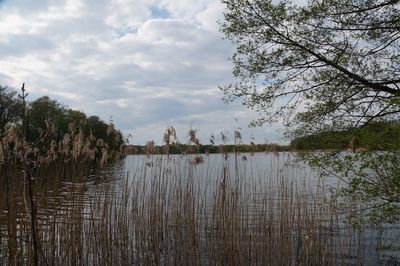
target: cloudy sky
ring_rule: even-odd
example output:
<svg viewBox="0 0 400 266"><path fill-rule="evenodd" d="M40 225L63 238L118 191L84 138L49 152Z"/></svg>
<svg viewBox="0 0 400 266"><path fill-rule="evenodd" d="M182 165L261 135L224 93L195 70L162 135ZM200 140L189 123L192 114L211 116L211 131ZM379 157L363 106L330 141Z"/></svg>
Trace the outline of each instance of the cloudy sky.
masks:
<svg viewBox="0 0 400 266"><path fill-rule="evenodd" d="M248 128L248 123L258 115L238 103L228 105L220 101L223 95L217 87L233 81L232 66L228 59L232 55L233 47L218 31L217 20L222 17L223 5L217 0L13 0L0 0L0 85L19 88L24 81L30 94L30 101L45 94L71 108L80 110L89 115L97 115L106 121L113 120L117 128L133 135L132 143L142 144L151 139L161 144L163 130L170 125L176 127L180 142L187 142L187 132L190 127L197 129L201 143L207 143L210 135L214 133L218 140L221 131L226 131L231 141L236 127L242 128L243 140L248 143L252 136L257 143L270 142L283 142L279 125L269 125L259 128Z"/></svg>

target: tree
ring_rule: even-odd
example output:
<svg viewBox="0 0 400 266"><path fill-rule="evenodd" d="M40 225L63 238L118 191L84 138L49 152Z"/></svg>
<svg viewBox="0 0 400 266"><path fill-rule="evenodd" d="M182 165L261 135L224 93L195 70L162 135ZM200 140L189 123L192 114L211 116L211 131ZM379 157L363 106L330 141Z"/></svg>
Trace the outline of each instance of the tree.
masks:
<svg viewBox="0 0 400 266"><path fill-rule="evenodd" d="M98 139L103 139L101 140L106 141L107 139L107 124L98 117L98 116L93 115L89 117L88 116L86 127L86 134L84 135L88 135L90 132L91 131L94 136Z"/></svg>
<svg viewBox="0 0 400 266"><path fill-rule="evenodd" d="M306 136L324 131L341 131L358 128L381 121L400 121L400 0L310 0L306 6L293 5L290 1L246 0L223 0L226 10L220 29L237 47L232 59L237 82L223 87L226 102L241 99L244 105L259 112L261 117L252 123L257 125L282 119L288 127L288 132L296 136ZM363 209L373 209L373 218L399 218L400 190L399 170L400 160L400 144L393 143L393 149L385 153L361 152L343 154L335 153L322 156L308 155L309 162L324 169L328 173L334 173L345 179L349 186L341 191L344 195L352 197L358 196ZM353 151L357 139L352 137Z"/></svg>
<svg viewBox="0 0 400 266"><path fill-rule="evenodd" d="M260 124L284 118L286 122L302 126L309 133L318 131L322 128L333 127L342 129L366 124L379 118L392 119L400 117L400 5L398 0L311 0L307 6L296 6L287 1L281 1L277 4L264 0L231 0L222 2L226 4L225 20L221 24L221 30L237 47L232 59L234 64L234 73L239 81L223 88L228 101L238 98L242 98L245 105L262 113L262 117L256 122Z"/></svg>
<svg viewBox="0 0 400 266"><path fill-rule="evenodd" d="M97 116L91 116L87 118L85 133L87 135L91 133L97 140L101 139L107 146L110 152L110 153L119 152L121 147L124 143L123 135L119 130L115 129L114 125L111 120L110 123L106 123Z"/></svg>
<svg viewBox="0 0 400 266"><path fill-rule="evenodd" d="M38 138L40 134L39 132L45 130L50 130L53 135L53 139L58 141L62 138L64 134L68 132L68 126L65 120L65 115L66 109L62 106L56 101L51 99L47 96L44 96L37 99L29 104L28 118L29 122L29 126L28 139L33 140Z"/></svg>
<svg viewBox="0 0 400 266"><path fill-rule="evenodd" d="M20 110L18 101L16 97L16 92L6 87L0 86L0 138L4 134L8 127L14 123L18 122L19 116L20 116L19 112Z"/></svg>

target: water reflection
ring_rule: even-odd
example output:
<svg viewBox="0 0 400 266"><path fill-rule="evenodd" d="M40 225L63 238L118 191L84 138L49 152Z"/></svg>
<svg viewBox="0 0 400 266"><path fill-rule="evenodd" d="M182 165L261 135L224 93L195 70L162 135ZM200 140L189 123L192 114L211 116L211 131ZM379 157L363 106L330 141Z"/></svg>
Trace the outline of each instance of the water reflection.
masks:
<svg viewBox="0 0 400 266"><path fill-rule="evenodd" d="M35 199L38 207L38 229L41 241L42 261L51 264L136 264L165 264L197 261L229 264L233 255L242 261L260 265L267 263L277 264L285 262L273 254L258 253L264 250L285 249L292 254L291 264L306 264L305 258L318 257L326 264L349 263L360 263L364 265L391 264L399 263L400 239L399 225L385 225L378 227L364 226L354 229L344 224L344 214L333 214L327 187L339 185L335 178L320 179L318 173L296 159L293 153L266 154L254 154L202 155L202 162L196 162L196 155L144 156L129 156L121 162L108 166L100 171L94 171L83 177L57 178L46 180L37 179ZM16 261L25 264L24 256L29 256L29 207L24 199L24 187L19 180L13 180L13 191L9 192L8 203L4 191L0 199L0 264L6 264L11 251L23 256ZM216 246L227 248L219 251L213 250ZM316 255L311 252L316 250L322 254ZM190 242L183 236L192 236ZM335 257L324 260L324 256Z"/></svg>

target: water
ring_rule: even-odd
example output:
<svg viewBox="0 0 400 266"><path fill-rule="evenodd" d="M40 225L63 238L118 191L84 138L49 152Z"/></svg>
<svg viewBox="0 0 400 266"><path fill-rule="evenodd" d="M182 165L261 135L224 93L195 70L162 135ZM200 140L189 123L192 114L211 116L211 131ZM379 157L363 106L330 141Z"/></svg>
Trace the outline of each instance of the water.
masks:
<svg viewBox="0 0 400 266"><path fill-rule="evenodd" d="M56 179L40 186L38 178L36 200L38 207L38 227L42 233L44 257L66 264L74 263L68 257L80 258L75 263L82 264L91 264L102 261L106 264L112 260L131 261L135 264L146 264L145 258L135 258L125 253L133 251L142 254L147 252L136 250L141 240L136 237L146 231L139 224L164 215L173 216L169 213L181 209L174 205L195 202L196 206L189 205L183 208L193 212L197 224L201 224L211 217L215 217L216 206L223 200L231 201L235 204L241 205L237 208L241 213L231 217L240 220L239 224L246 225L247 230L258 230L258 221L264 222L266 211L280 214L288 203L280 191L283 186L309 206L310 210L318 209L313 206L314 202L329 202L329 188L342 185L333 177L321 179L316 171L298 161L293 153L258 153L254 154L219 154L201 155L201 160L195 155L173 155L167 156L153 155L149 157L142 155L129 156L122 161L95 172L84 178ZM346 263L357 263L357 256L364 265L400 265L400 226L396 225L369 226L365 225L356 230L351 229L351 234L358 234L356 243L351 236L346 243L347 255L341 254L341 259ZM0 208L0 264L8 263L8 229L7 224L11 217L15 217L16 224L13 230L17 239L29 240L29 222L23 188L16 186L10 198L14 213L9 215L3 196ZM344 223L346 214L338 215L339 220L334 229L336 234L334 242L342 235L348 237L343 228L350 228ZM155 214L147 213L134 200L156 205L163 213ZM218 229L218 218L212 218L217 219L214 225L195 232L202 237ZM117 244L127 250L111 257L100 258L110 250L118 249ZM190 191L190 195L174 195L169 192L179 191L178 186ZM177 246L160 240L162 248L170 251ZM28 255L27 247L23 248L23 241L19 241L18 253ZM116 234L112 236L106 235L123 229L121 235L127 235L126 239ZM159 264L168 264L168 258L161 256ZM206 243L202 244L202 239L199 245L200 252L206 249ZM137 213L149 219L133 215L126 217L127 213ZM271 210L266 210L265 202L273 205ZM104 244L96 248L93 243L99 241ZM177 237L164 232L162 237ZM161 226L168 226L169 222L164 220ZM58 250L50 250L53 246L58 246ZM153 190L157 196L149 196ZM62 249L70 244L68 251ZM222 194L225 190L232 194ZM183 227L188 222L181 222ZM95 232L109 232L104 234Z"/></svg>

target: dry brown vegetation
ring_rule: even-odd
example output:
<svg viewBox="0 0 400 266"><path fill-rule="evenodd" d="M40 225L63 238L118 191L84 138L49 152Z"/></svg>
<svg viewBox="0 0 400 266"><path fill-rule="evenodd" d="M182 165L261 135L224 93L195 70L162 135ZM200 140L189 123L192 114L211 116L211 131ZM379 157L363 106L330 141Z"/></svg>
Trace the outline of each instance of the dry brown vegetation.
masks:
<svg viewBox="0 0 400 266"><path fill-rule="evenodd" d="M30 143L23 138L19 136L16 129L9 129L0 141L0 184L1 188L0 199L0 231L1 255L7 254L7 259L0 262L6 262L10 265L17 265L26 264L41 265L49 260L48 252L61 247L53 245L49 250L46 243L52 239L58 238L60 234L55 232L51 227L57 224L52 212L57 213L56 206L47 201L47 197L56 194L54 199L58 198L57 193L60 181L72 180L76 183L76 178L87 176L93 165L104 165L110 157L106 146L100 141L89 138L84 139L81 133L65 135L60 143L51 142L50 148L44 154L39 148L46 139L46 130L36 142ZM80 212L73 214L80 217ZM71 219L63 221L70 223ZM59 245L63 243L57 241ZM51 231L53 235L49 235Z"/></svg>
<svg viewBox="0 0 400 266"><path fill-rule="evenodd" d="M269 182L249 181L220 164L218 176L207 177L207 171L201 172L196 170L202 162L198 156L171 157L149 155L151 164L144 164L127 174L121 172L118 181L109 180L118 173L113 172L111 177L103 173L104 183L99 172L96 179L78 178L59 179L55 175L50 183L48 175L38 175L34 185L34 198L37 205L36 228L38 264L43 265L333 265L362 262L362 258L356 256L361 247L356 245L362 237L356 230L340 224L335 202L327 201L325 191L311 189L308 183L293 182L293 171L284 171L276 176L264 176ZM0 263L5 264L30 265L35 263L30 222L30 206L25 201L25 185L14 178L11 185L3 186L0 201L1 210ZM184 169L177 167L175 159L188 161ZM6 192L3 188L13 188Z"/></svg>
<svg viewBox="0 0 400 266"><path fill-rule="evenodd" d="M107 143L100 138L96 138L92 133L85 135L81 126L74 123L69 124L69 131L58 142L54 138L54 126L45 120L46 128L32 128L29 122L26 99L27 93L22 85L19 105L21 110L18 120L2 129L0 137L0 183L1 187L0 202L0 253L2 257L0 261L12 265L19 265L23 264L34 265L51 264L55 257L49 256L49 252L62 247L53 245L51 249L47 249L46 243L59 238L60 233L49 234L49 229L56 224L56 220L48 221L57 210L48 207L54 205L46 200L49 194L57 193L60 180L75 179L87 175L93 166L103 166L111 159L119 158L122 148L114 147L110 149ZM111 122L106 133L109 138L120 136L112 133L116 132ZM33 139L29 137L29 130L36 130L39 134ZM56 240L59 245L64 244Z"/></svg>
<svg viewBox="0 0 400 266"><path fill-rule="evenodd" d="M9 130L1 140L0 183L0 264L17 265L335 265L364 263L361 253L363 232L343 224L335 201L327 200L325 191L317 185L293 181L299 178L299 174L288 166L281 171L271 171L260 175L259 179L243 175L240 171L248 158L234 153L234 167L230 167L227 162L229 155L225 152L219 161L211 162L202 155L153 155L154 142L148 142L146 160L126 171L121 161L89 175L90 164L96 157L99 164L105 163L108 157L107 148L102 141L84 137L78 129L65 136L61 142L52 144L45 154L36 150L46 138L46 129L36 143L28 143L15 131ZM170 129L165 132L165 142L171 143L175 138L175 131ZM191 133L191 141L196 145L195 131ZM278 163L279 153L272 153ZM259 169L250 169L256 173Z"/></svg>

